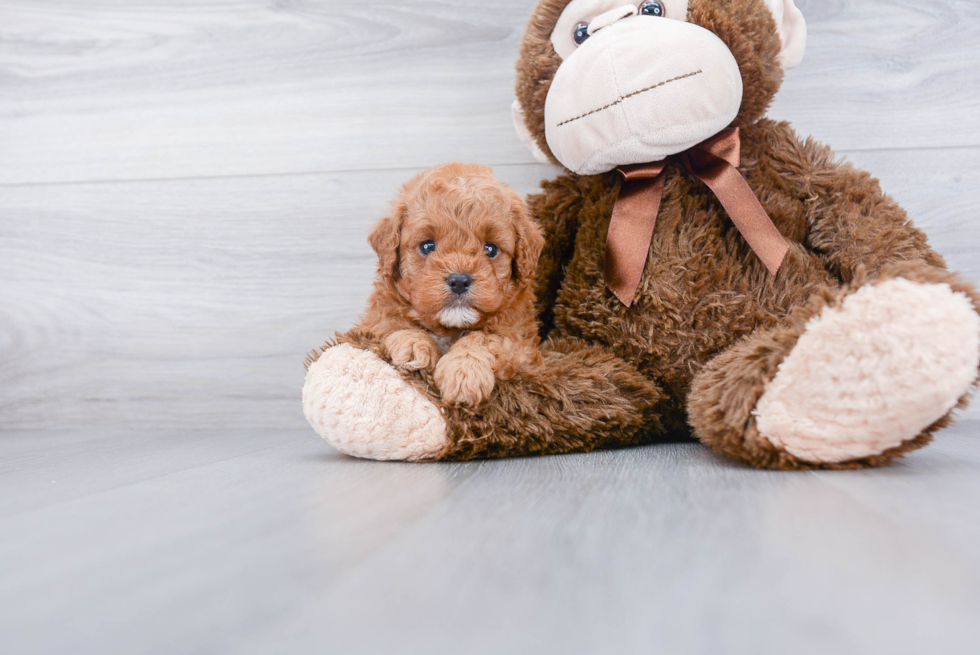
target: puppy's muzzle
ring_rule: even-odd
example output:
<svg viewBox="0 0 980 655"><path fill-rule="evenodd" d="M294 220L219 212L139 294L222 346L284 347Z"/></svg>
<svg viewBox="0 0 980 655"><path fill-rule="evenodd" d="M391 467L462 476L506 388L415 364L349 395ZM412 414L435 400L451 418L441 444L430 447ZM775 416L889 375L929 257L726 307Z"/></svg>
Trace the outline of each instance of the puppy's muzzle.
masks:
<svg viewBox="0 0 980 655"><path fill-rule="evenodd" d="M446 277L446 283L452 293L458 296L461 296L469 291L473 283L473 280L471 276L463 273L452 273Z"/></svg>

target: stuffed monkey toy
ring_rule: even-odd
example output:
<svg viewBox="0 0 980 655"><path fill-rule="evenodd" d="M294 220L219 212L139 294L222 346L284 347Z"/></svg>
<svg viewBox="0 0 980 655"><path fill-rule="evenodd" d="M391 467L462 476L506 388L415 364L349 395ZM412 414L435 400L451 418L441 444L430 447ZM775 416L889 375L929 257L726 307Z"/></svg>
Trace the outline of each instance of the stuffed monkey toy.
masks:
<svg viewBox="0 0 980 655"><path fill-rule="evenodd" d="M400 372L385 362L378 344L356 331L339 336L311 359L303 395L305 415L320 435L344 453L374 459L437 460L558 453L637 445L688 436L737 461L770 469L855 468L879 465L926 444L966 401L980 369L980 293L947 269L942 258L870 175L836 160L831 150L764 116L788 68L801 62L806 38L804 18L791 0L540 0L531 17L520 52L514 118L519 134L539 159L561 164L567 171L528 200L531 212L547 238L535 281L544 362L497 385L490 399L475 407L444 404L426 372Z"/></svg>

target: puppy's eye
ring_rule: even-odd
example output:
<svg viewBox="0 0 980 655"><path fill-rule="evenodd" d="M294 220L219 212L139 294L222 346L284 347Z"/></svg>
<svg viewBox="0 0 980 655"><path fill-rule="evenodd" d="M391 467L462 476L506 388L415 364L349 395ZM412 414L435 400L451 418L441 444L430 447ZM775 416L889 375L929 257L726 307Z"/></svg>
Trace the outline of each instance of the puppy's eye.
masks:
<svg viewBox="0 0 980 655"><path fill-rule="evenodd" d="M586 41L590 36L588 32L589 23L579 22L575 27L573 31L573 39L576 45L580 45Z"/></svg>
<svg viewBox="0 0 980 655"><path fill-rule="evenodd" d="M427 240L419 245L419 251L422 256L426 256L435 251L436 249L436 245L435 241L431 240Z"/></svg>
<svg viewBox="0 0 980 655"><path fill-rule="evenodd" d="M655 0L646 0L641 7L641 14L651 16L661 17L665 16L665 11L662 2Z"/></svg>
<svg viewBox="0 0 980 655"><path fill-rule="evenodd" d="M499 249L497 245L489 242L484 244L484 251L486 255L492 259L497 257L499 253Z"/></svg>

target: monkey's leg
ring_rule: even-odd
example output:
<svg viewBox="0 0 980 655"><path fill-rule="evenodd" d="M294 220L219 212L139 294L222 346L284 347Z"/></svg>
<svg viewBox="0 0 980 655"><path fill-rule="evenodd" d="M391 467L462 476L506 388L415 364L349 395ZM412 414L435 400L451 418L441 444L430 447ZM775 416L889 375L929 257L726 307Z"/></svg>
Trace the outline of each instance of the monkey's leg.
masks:
<svg viewBox="0 0 980 655"><path fill-rule="evenodd" d="M439 458L448 447L447 425L439 408L411 382L409 374L401 373L377 354L381 344L360 343L355 332L339 338L340 343L326 347L308 367L302 398L305 416L316 432L337 449L352 456L380 460L429 460Z"/></svg>
<svg viewBox="0 0 980 655"><path fill-rule="evenodd" d="M657 387L624 362L605 350L576 342L558 341L542 346L543 362L504 381L499 381L489 399L476 407L444 406L428 372L400 373L370 351L354 346L371 347L371 343L357 335L348 335L347 342L327 349L310 365L303 393L304 411L313 428L338 450L354 456L373 459L410 460L462 459L560 453L638 444L654 440L661 430L656 407L662 395Z"/></svg>
<svg viewBox="0 0 980 655"><path fill-rule="evenodd" d="M824 290L795 312L784 326L754 333L711 360L695 378L688 402L689 419L697 437L713 450L758 467L781 469L816 468L854 468L876 466L928 443L933 432L951 422L952 409L964 405L976 382L980 363L980 297L972 287L947 272L918 262L886 266L872 283L857 278L850 287Z"/></svg>
<svg viewBox="0 0 980 655"><path fill-rule="evenodd" d="M657 386L638 373L634 368L606 350L574 341L556 340L542 345L542 363L505 381L498 381L489 401L475 407L453 406L445 409L452 447L445 454L446 459L467 459L479 457L501 457L588 451L600 448L641 444L655 440L661 431L657 408L662 395Z"/></svg>

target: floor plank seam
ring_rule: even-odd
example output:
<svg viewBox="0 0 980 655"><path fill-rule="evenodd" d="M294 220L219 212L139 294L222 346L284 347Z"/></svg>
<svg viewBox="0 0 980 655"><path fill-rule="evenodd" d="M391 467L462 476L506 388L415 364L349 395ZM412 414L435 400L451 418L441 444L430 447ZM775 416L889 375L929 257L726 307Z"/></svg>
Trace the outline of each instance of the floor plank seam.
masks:
<svg viewBox="0 0 980 655"><path fill-rule="evenodd" d="M166 183L233 180L328 176L332 175L403 172L408 176L426 168L429 164L421 164L417 166L403 167L317 169L302 171L232 174L218 175L132 178L78 180L63 180L32 182L0 182L0 188L18 189L94 185ZM965 151L980 149L980 144L963 144L959 145L903 146L872 148L853 148L834 150L838 158L859 153L922 152ZM478 161L477 163L497 168L505 168L549 166L535 161L522 161L492 162ZM820 138L814 135L808 136L822 142ZM559 166L551 164L557 171Z"/></svg>
<svg viewBox="0 0 980 655"><path fill-rule="evenodd" d="M276 449L300 441L301 437L297 437L294 441L284 442L196 465L183 469L162 474L127 483L106 488L71 498L42 505L0 516L0 523L21 516L94 498L104 494L116 492L120 490L135 487L150 482L162 480L171 477L206 468L218 464L263 452ZM307 436L301 438L304 440L316 437Z"/></svg>

